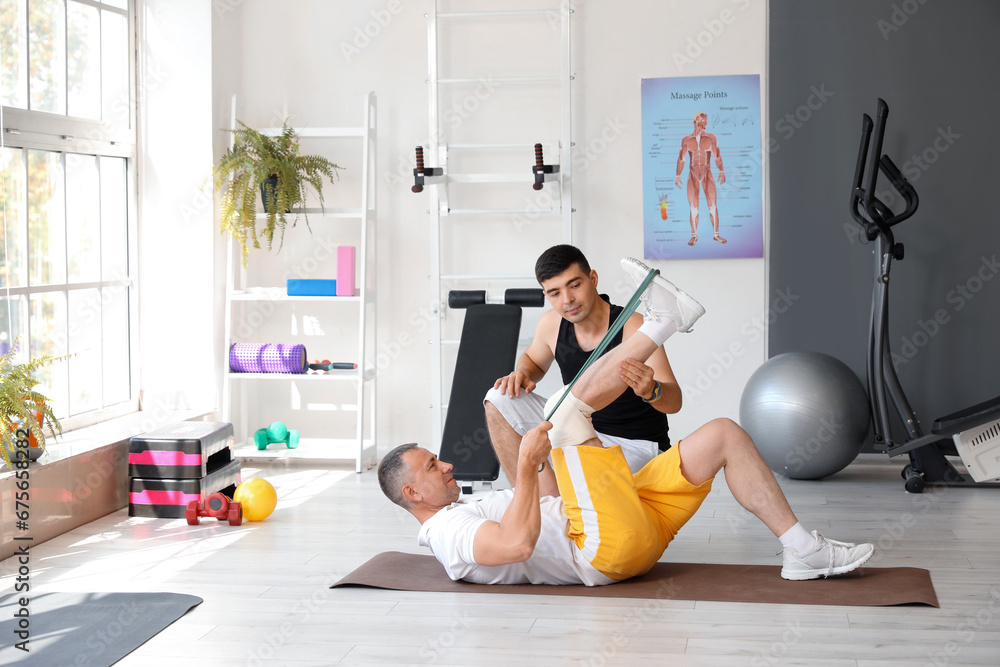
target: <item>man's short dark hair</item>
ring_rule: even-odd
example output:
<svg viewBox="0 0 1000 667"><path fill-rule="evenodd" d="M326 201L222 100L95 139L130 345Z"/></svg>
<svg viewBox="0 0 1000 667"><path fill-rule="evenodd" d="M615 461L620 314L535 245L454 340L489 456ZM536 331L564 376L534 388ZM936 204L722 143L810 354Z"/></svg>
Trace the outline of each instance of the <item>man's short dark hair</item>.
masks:
<svg viewBox="0 0 1000 667"><path fill-rule="evenodd" d="M543 252L536 262L535 269L536 280L541 283L564 272L574 264L578 264L580 268L585 274L589 274L591 270L590 264L582 252L574 246L566 244L561 244L552 247Z"/></svg>
<svg viewBox="0 0 1000 667"><path fill-rule="evenodd" d="M402 455L418 446L416 443L408 443L396 447L383 458L378 467L377 474L380 487L385 496L394 503L407 509L409 505L402 495L402 488L409 480L408 464L403 460Z"/></svg>

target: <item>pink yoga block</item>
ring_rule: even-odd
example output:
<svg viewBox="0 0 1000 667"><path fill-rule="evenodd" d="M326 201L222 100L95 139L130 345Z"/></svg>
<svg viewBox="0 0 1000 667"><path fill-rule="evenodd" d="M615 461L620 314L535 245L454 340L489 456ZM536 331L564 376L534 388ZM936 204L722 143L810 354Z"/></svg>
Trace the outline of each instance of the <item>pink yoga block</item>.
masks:
<svg viewBox="0 0 1000 667"><path fill-rule="evenodd" d="M337 251L337 268L336 291L336 296L354 296L355 292L355 246L338 246Z"/></svg>

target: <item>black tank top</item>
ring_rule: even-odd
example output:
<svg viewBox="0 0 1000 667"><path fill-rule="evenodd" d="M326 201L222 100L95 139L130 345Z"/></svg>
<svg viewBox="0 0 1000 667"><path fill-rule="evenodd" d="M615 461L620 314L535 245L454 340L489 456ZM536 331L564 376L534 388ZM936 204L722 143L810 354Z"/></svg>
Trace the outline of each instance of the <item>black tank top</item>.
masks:
<svg viewBox="0 0 1000 667"><path fill-rule="evenodd" d="M646 403L629 388L605 409L594 412L592 416L595 431L625 438L651 440L657 442L661 451L670 447L667 416ZM575 325L562 318L555 348L555 359L559 364L563 385L569 385L592 353L580 348L575 333ZM609 328L622 311L622 307L610 303L609 298L602 294L601 298L610 304ZM604 354L622 342L623 333L620 329L605 350Z"/></svg>

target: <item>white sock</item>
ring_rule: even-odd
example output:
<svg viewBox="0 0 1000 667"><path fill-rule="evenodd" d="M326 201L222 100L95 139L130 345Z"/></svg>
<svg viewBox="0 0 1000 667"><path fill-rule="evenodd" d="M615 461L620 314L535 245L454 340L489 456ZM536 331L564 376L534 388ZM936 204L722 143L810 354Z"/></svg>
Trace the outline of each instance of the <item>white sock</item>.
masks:
<svg viewBox="0 0 1000 667"><path fill-rule="evenodd" d="M783 547L790 548L797 552L801 553L811 551L819 541L812 534L805 530L801 523L797 523L778 538Z"/></svg>
<svg viewBox="0 0 1000 667"><path fill-rule="evenodd" d="M667 339L677 330L677 325L671 318L665 318L658 320L654 320L646 319L637 331L644 334L654 342L658 346L662 346Z"/></svg>

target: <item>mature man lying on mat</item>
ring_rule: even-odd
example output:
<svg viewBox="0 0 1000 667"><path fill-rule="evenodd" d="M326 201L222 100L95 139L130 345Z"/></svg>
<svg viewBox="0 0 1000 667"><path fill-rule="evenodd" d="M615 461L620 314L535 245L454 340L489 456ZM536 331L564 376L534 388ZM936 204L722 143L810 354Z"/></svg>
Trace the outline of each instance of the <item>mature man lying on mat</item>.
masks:
<svg viewBox="0 0 1000 667"><path fill-rule="evenodd" d="M757 516L779 539L783 547L783 579L804 580L846 573L858 568L873 555L873 545L838 542L805 530L798 522L773 475L747 434L728 418L711 421L632 475L619 446L604 447L591 424L590 413L607 405L628 388L618 367L626 359L644 360L676 331L686 332L705 311L698 302L658 275L643 295L644 321L638 330L588 368L548 421L527 432L520 444L514 490L493 491L469 502L457 502L461 491L450 474L452 466L413 444L398 446L382 460L378 472L380 486L387 497L413 514L422 525L417 542L430 548L452 579L491 584L531 583L605 585L646 573L658 560L672 539L702 504L718 471L725 468L725 480L739 504ZM635 259L625 259L622 264L637 285L643 282L650 269ZM561 497L539 495L539 477L553 472ZM558 401L565 389L548 400L546 415ZM551 453L551 472L545 463Z"/></svg>

